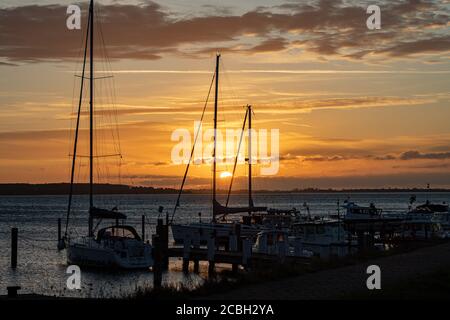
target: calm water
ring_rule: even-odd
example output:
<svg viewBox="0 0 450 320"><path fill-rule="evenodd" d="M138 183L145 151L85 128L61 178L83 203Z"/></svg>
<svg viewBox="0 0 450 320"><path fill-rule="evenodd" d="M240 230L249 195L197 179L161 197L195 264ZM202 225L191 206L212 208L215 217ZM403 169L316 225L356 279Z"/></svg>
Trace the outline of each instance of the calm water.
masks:
<svg viewBox="0 0 450 320"><path fill-rule="evenodd" d="M7 285L18 285L22 287L21 293L32 293L63 296L119 297L133 292L139 287L152 287L152 273L146 271L115 273L102 273L90 270L82 270L82 289L72 291L66 290L66 259L64 251L60 252L56 251L57 239L57 218L65 218L67 196L0 196L0 294L5 294ZM146 215L147 220L146 231L147 237L153 233L158 213L158 207L162 206L171 213L176 195L104 195L96 197L96 206L110 208L115 206L128 215L128 224L133 225L140 233L141 227L141 215ZM255 204L276 208L290 208L295 207L303 212L303 203L307 202L310 208L311 214L322 214L335 213L338 199L342 202L350 195L326 193L328 194L258 194L254 196ZM410 193L360 193L351 195L351 200L365 206L371 202L388 212L406 212ZM175 217L175 221L180 222L198 221L198 211L202 212L202 219L208 220L210 209L210 195L185 195L182 199L181 207ZM87 233L87 216L86 205L88 201L87 196L75 196L73 215L70 221L70 233L83 235ZM193 275L185 277L177 266L164 274L163 283L182 284L194 286L202 281L201 277ZM14 272L10 268L10 227L19 227L19 252L18 267ZM450 202L450 193L417 193L417 199L419 203L428 199L434 202ZM233 196L231 205L246 204L246 195Z"/></svg>

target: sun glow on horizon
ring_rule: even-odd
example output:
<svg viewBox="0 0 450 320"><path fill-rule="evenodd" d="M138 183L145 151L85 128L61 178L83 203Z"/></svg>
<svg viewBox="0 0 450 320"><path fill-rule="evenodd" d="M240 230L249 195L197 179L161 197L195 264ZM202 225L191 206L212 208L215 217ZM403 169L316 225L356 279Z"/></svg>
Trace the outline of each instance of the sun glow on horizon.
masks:
<svg viewBox="0 0 450 320"><path fill-rule="evenodd" d="M220 176L221 179L227 178L232 176L232 173L228 172L229 171L225 171L221 173Z"/></svg>

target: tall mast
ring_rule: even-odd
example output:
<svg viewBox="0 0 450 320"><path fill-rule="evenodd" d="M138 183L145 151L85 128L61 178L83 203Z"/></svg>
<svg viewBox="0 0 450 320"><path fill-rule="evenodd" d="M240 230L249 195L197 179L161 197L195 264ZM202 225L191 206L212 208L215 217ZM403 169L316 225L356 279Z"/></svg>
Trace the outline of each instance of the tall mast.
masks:
<svg viewBox="0 0 450 320"><path fill-rule="evenodd" d="M247 105L248 111L248 121L249 126L248 141L248 199L249 203L248 205L249 209L248 214L251 215L252 211L253 204L252 195L252 158L251 160L252 154L252 147L251 143L252 139L251 133L252 125L252 109L251 105Z"/></svg>
<svg viewBox="0 0 450 320"><path fill-rule="evenodd" d="M69 194L67 214L66 221L64 238L66 238L68 233L68 227L69 219L71 208L73 193L73 189L75 170L76 159L79 130L80 119L84 85L86 65L87 52L89 35L90 23L90 16L89 16L87 25L87 29L85 43L83 63L81 79L80 93L79 97L77 118L76 122L75 135L73 150L72 165L71 169L70 188Z"/></svg>
<svg viewBox="0 0 450 320"><path fill-rule="evenodd" d="M93 110L94 96L94 63L93 59L94 53L94 0L91 0L90 5L90 14L89 12L90 19L90 131L90 154L89 152L90 160L90 166L89 189L89 195L90 211L93 207L93 143L94 145L93 136L93 118L94 114ZM90 215L89 220L89 236L92 236L92 219Z"/></svg>
<svg viewBox="0 0 450 320"><path fill-rule="evenodd" d="M213 161L213 222L215 219L215 214L214 210L216 202L216 158L217 136L217 123L218 101L218 97L219 75L219 70L220 54L218 53L217 52L216 59L215 83L215 90L214 113L214 138Z"/></svg>

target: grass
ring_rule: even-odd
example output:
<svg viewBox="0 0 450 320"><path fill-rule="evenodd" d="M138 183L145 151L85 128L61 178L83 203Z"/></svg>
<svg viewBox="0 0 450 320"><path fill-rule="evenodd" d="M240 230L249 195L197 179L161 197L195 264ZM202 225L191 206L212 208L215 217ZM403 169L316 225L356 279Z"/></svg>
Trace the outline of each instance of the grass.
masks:
<svg viewBox="0 0 450 320"><path fill-rule="evenodd" d="M265 282L279 280L297 276L304 274L353 265L374 259L392 255L410 252L422 247L435 245L442 242L424 243L413 243L391 249L387 251L373 251L344 258L337 258L326 261L316 258L312 258L310 264L288 265L281 265L283 264L254 266L253 270L235 273L227 270L218 273L216 277L206 279L201 285L195 286L188 284L172 285L159 288L148 287L136 289L135 293L125 296L126 299L157 299L166 300L189 299L203 297L215 293L220 293L239 288L243 286ZM392 297L397 297L394 293ZM424 281L425 284L429 282Z"/></svg>
<svg viewBox="0 0 450 320"><path fill-rule="evenodd" d="M383 283L381 283L381 289L377 290L367 291L363 293L344 296L340 297L341 299L360 300L425 300L435 300L450 299L450 270L446 269L442 269L429 274L419 275L415 278L407 281L401 281L387 287L383 287Z"/></svg>

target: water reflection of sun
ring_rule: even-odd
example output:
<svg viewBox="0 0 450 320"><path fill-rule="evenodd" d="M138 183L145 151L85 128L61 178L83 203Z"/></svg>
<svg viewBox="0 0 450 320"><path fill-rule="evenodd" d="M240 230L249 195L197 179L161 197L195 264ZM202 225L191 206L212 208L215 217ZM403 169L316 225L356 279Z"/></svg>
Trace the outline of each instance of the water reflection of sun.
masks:
<svg viewBox="0 0 450 320"><path fill-rule="evenodd" d="M233 175L229 172L227 171L225 171L220 174L220 178L224 179L225 178L231 177Z"/></svg>

